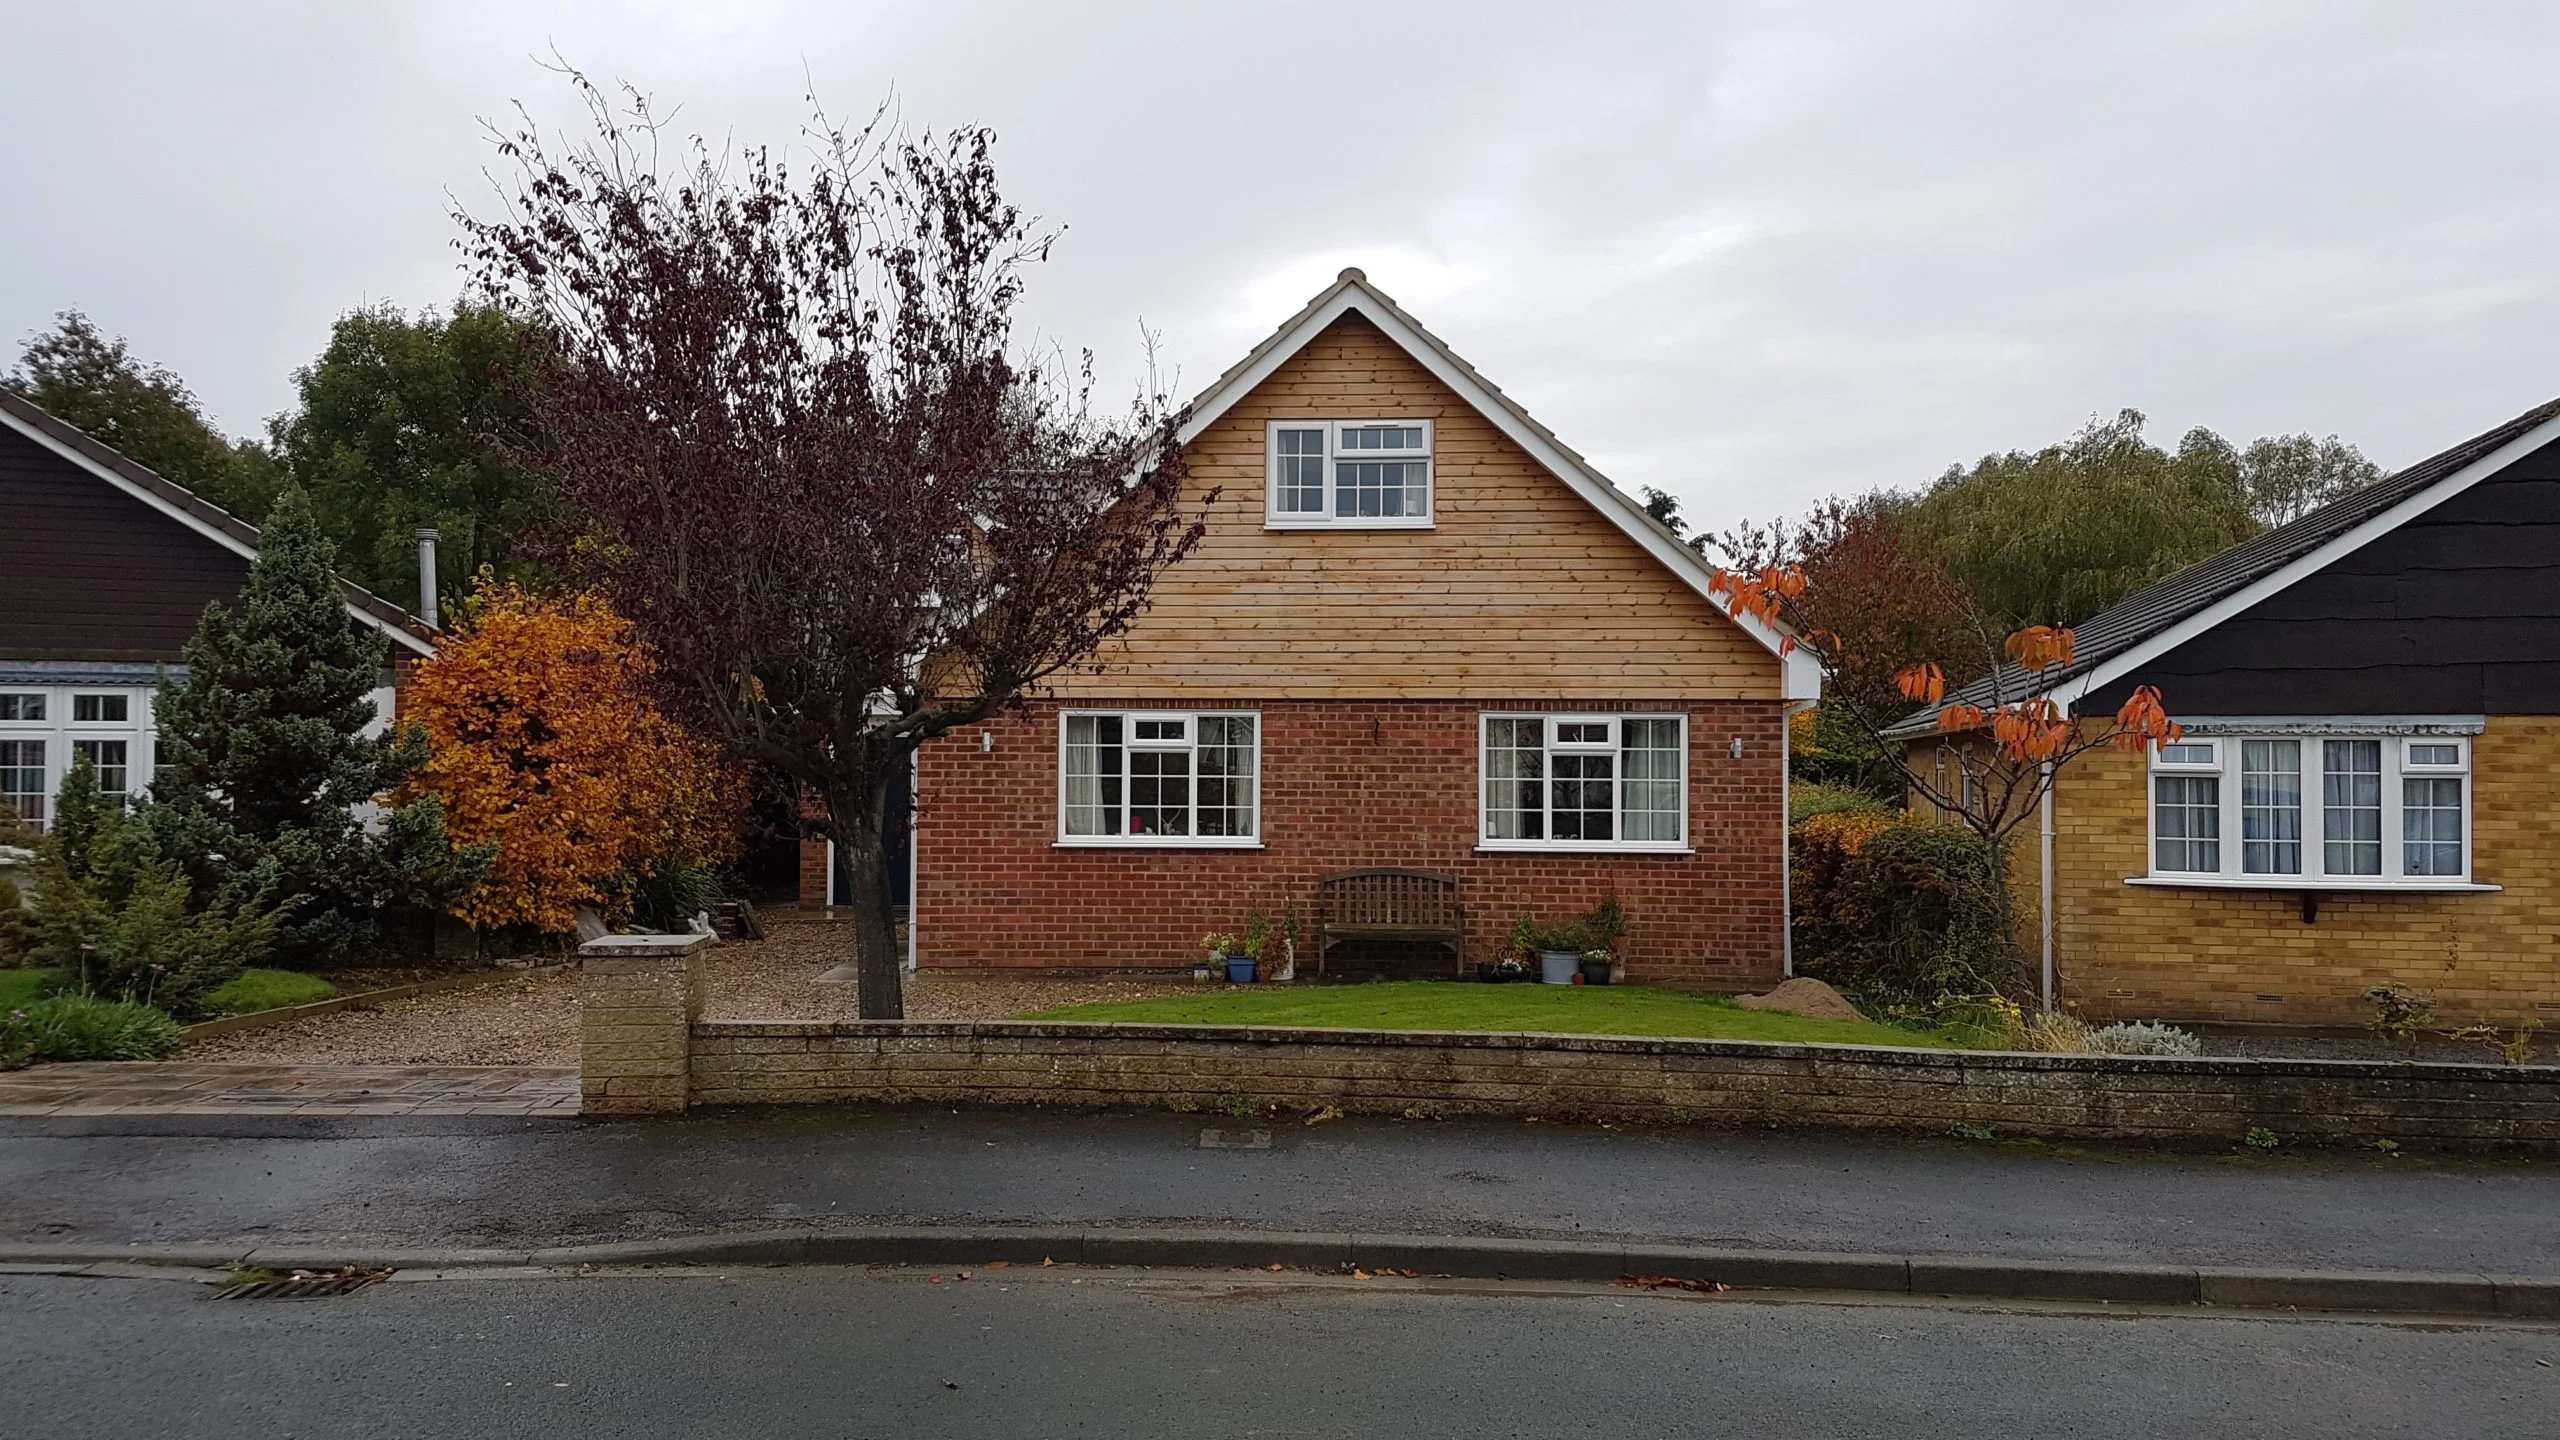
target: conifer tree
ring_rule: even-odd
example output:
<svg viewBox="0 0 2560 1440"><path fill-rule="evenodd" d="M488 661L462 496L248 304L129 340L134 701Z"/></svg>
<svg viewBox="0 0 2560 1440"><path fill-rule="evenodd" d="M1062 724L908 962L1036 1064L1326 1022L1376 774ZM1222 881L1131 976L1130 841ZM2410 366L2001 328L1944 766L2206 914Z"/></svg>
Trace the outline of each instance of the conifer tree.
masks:
<svg viewBox="0 0 2560 1440"><path fill-rule="evenodd" d="M305 965L334 961L375 941L382 910L396 902L428 904L470 887L486 855L454 852L445 838L441 805L431 797L381 812L372 825L373 807L424 761L427 747L421 733L366 733L377 716L369 696L385 683L391 660L390 641L350 618L332 564L332 549L299 488L287 487L272 509L238 611L213 603L184 651L187 675L163 687L157 706L159 754L148 815L164 853L180 860L208 904L238 904L262 890L292 904L278 941L279 959Z"/></svg>

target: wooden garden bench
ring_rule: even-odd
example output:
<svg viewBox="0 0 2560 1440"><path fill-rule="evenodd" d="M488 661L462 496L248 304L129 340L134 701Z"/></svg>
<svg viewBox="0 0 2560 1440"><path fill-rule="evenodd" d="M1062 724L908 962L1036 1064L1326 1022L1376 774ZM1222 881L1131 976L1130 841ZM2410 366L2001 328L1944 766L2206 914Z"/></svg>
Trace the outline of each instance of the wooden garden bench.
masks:
<svg viewBox="0 0 2560 1440"><path fill-rule="evenodd" d="M1418 870L1371 867L1328 875L1319 879L1317 973L1324 974L1328 952L1341 941L1360 939L1440 943L1450 949L1453 967L1462 967L1463 922L1456 878Z"/></svg>

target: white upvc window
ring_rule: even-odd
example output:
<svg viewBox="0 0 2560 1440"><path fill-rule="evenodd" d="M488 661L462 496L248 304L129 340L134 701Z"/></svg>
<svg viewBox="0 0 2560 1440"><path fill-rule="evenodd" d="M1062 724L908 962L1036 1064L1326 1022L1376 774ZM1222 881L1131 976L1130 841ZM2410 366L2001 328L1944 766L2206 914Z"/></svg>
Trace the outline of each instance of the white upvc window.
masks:
<svg viewBox="0 0 2560 1440"><path fill-rule="evenodd" d="M1269 422L1267 433L1267 526L1271 528L1427 528L1432 524L1434 424L1428 419L1381 419L1373 420L1286 420Z"/></svg>
<svg viewBox="0 0 2560 1440"><path fill-rule="evenodd" d="M2470 740L2466 734L2355 729L2340 733L2288 727L2285 733L2192 735L2153 747L2150 766L2150 878L2156 881L2294 888L2470 888Z"/></svg>
<svg viewBox="0 0 2560 1440"><path fill-rule="evenodd" d="M0 683L0 801L41 828L49 827L60 788L77 757L86 756L95 765L100 788L108 798L122 802L146 789L152 775L152 687L133 685L79 685Z"/></svg>
<svg viewBox="0 0 2560 1440"><path fill-rule="evenodd" d="M1060 716L1060 845L1230 847L1259 845L1260 715L1251 712L1069 711Z"/></svg>
<svg viewBox="0 0 2560 1440"><path fill-rule="evenodd" d="M1488 850L1599 850L1678 853L1687 851L1687 718L1677 714L1486 713L1480 718L1480 848Z"/></svg>

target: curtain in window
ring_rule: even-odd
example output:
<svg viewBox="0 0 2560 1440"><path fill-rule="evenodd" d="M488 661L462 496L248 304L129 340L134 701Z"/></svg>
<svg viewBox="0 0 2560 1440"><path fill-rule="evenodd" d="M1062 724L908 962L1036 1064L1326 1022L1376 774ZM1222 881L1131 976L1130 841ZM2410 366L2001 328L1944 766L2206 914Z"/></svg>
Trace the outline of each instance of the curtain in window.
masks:
<svg viewBox="0 0 2560 1440"><path fill-rule="evenodd" d="M2462 779L2454 777L2404 777L2404 798L2403 829L2405 874L2416 876L2460 876L2464 871L2462 821Z"/></svg>
<svg viewBox="0 0 2560 1440"><path fill-rule="evenodd" d="M1255 834L1254 785L1257 762L1254 718L1247 716L1207 716L1198 721L1198 834L1205 836L1250 836Z"/></svg>
<svg viewBox="0 0 2560 1440"><path fill-rule="evenodd" d="M2370 739L2323 740L2324 864L2330 875L2378 875L2382 873L2381 741Z"/></svg>
<svg viewBox="0 0 2560 1440"><path fill-rule="evenodd" d="M2243 872L2251 874L2285 875L2300 874L2302 830L2300 756L2300 740L2246 740L2242 746L2242 774Z"/></svg>
<svg viewBox="0 0 2560 1440"><path fill-rule="evenodd" d="M1542 799L1544 775L1544 719L1537 717L1513 717L1488 720L1484 783L1487 839L1546 839Z"/></svg>
<svg viewBox="0 0 2560 1440"><path fill-rule="evenodd" d="M2208 775L2155 774L2156 869L2163 871L2218 872L2220 868L2219 833L2219 777Z"/></svg>
<svg viewBox="0 0 2560 1440"><path fill-rule="evenodd" d="M1122 719L1117 716L1071 716L1066 719L1064 761L1066 833L1070 835L1113 835L1121 832L1122 766Z"/></svg>
<svg viewBox="0 0 2560 1440"><path fill-rule="evenodd" d="M1672 842L1681 839L1680 784L1681 755L1678 720L1664 719L1628 719L1622 722L1622 754L1624 770L1622 798L1625 840Z"/></svg>

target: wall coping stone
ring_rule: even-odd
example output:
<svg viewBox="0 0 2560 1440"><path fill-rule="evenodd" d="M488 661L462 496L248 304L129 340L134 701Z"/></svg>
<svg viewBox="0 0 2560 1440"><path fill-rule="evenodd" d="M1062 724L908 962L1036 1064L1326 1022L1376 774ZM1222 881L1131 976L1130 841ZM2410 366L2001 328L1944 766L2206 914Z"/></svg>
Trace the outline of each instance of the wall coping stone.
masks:
<svg viewBox="0 0 2560 1440"><path fill-rule="evenodd" d="M716 936L693 934L633 934L629 935L608 935L582 943L577 950L582 959L613 958L669 958L689 955L718 943Z"/></svg>
<svg viewBox="0 0 2560 1440"><path fill-rule="evenodd" d="M1871 1046L1810 1042L1509 1032L1379 1030L1160 1023L1049 1021L762 1021L696 1020L693 1031L700 1038L1039 1039L1108 1039L1225 1044L1669 1055L1854 1062L1859 1065L2125 1076L2283 1076L2354 1080L2560 1085L2560 1065L2513 1066L2484 1062L2330 1060L2298 1057L2158 1057Z"/></svg>

